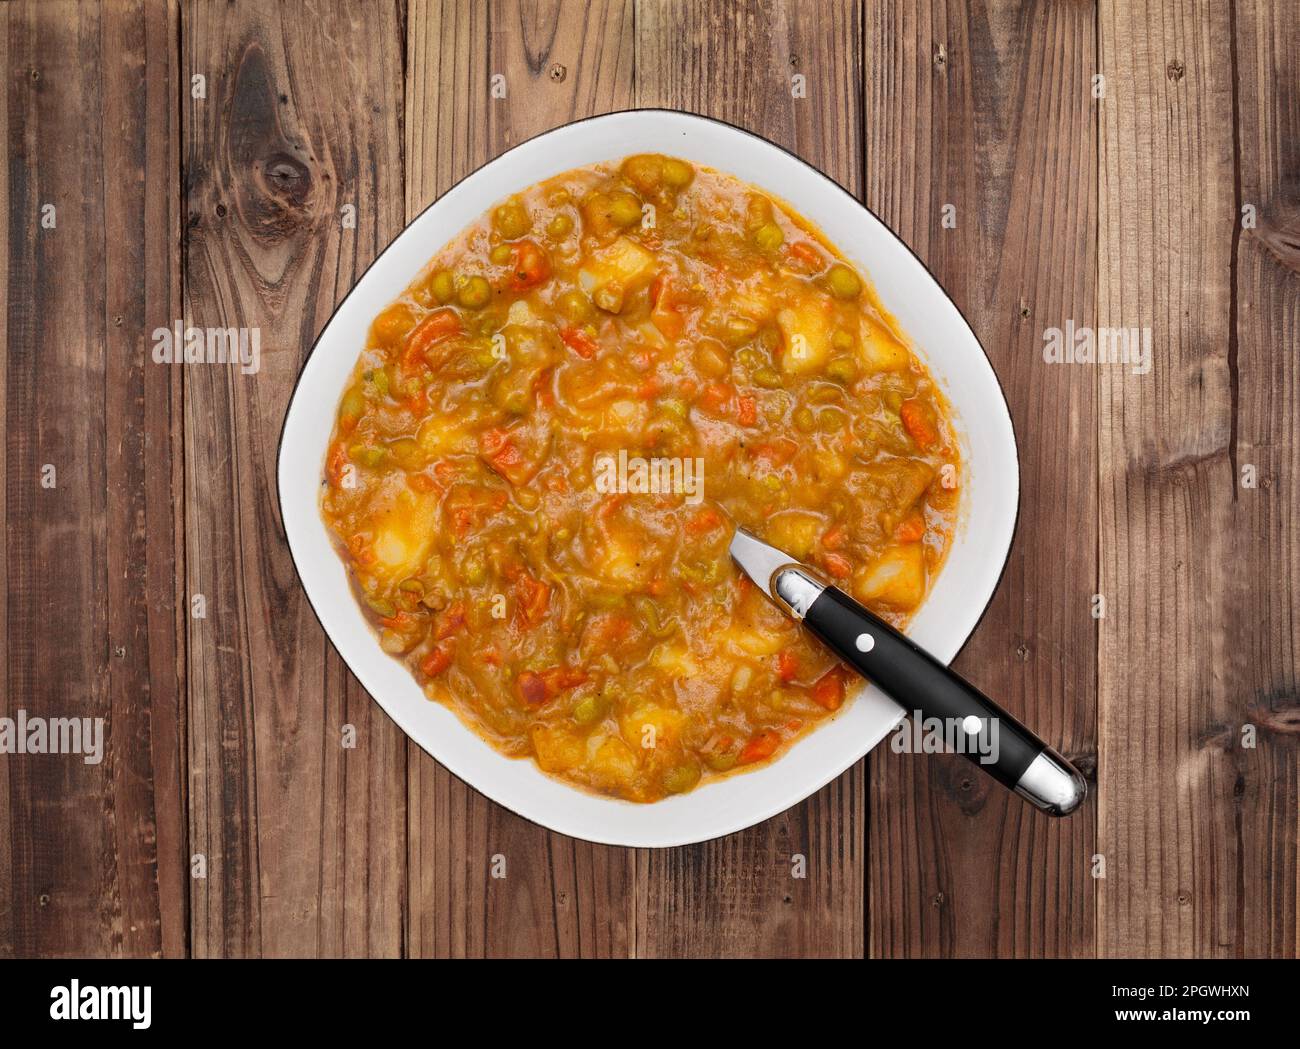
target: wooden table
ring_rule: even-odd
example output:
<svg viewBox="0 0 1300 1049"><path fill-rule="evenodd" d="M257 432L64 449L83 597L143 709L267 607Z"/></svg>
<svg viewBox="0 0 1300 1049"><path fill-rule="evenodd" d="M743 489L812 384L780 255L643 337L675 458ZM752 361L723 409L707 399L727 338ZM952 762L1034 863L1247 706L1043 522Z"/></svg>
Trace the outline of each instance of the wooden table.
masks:
<svg viewBox="0 0 1300 1049"><path fill-rule="evenodd" d="M1300 696L1300 445L1300 4L1296 0L763 2L194 1L0 4L6 163L0 170L0 249L7 267L0 352L4 532L0 714L106 717L110 737L101 764L50 755L0 756L0 955L1249 955L1297 955ZM864 199L926 262L975 326L1007 391L1021 449L1023 501L1014 550L996 598L957 666L1089 771L1094 795L1075 818L1053 823L972 773L962 760L876 753L803 804L755 828L709 844L660 852L597 847L544 831L485 800L409 743L344 669L303 598L280 528L274 481L278 432L297 371L331 310L389 239L453 182L516 142L577 117L635 106L664 106L721 116L798 152ZM196 326L260 326L261 371L154 364L151 332L181 320ZM1151 330L1153 368L1046 363L1045 332L1068 325Z"/></svg>

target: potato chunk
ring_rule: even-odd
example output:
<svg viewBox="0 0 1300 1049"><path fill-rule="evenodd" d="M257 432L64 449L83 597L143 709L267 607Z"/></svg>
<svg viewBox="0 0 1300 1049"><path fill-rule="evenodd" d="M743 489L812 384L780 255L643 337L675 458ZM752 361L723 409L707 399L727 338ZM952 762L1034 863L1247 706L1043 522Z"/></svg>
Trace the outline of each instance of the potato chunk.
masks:
<svg viewBox="0 0 1300 1049"><path fill-rule="evenodd" d="M878 602L902 610L911 610L919 605L925 593L926 575L922 543L910 543L886 550L874 563L859 570L854 581L855 594L860 600Z"/></svg>
<svg viewBox="0 0 1300 1049"><path fill-rule="evenodd" d="M462 419L449 415L431 415L421 424L416 438L422 451L426 458L433 459L448 455L472 453L476 450L476 439L463 424Z"/></svg>
<svg viewBox="0 0 1300 1049"><path fill-rule="evenodd" d="M651 661L654 667L667 672L675 677L687 678L700 673L700 667L693 657L689 648L680 644L661 643L654 650Z"/></svg>
<svg viewBox="0 0 1300 1049"><path fill-rule="evenodd" d="M649 750L672 747L676 742L685 716L678 710L644 702L628 713L620 720L620 731L624 739L631 748Z"/></svg>
<svg viewBox="0 0 1300 1049"><path fill-rule="evenodd" d="M821 526L819 518L812 513L792 510L778 513L767 523L767 542L801 561L806 559L814 544Z"/></svg>
<svg viewBox="0 0 1300 1049"><path fill-rule="evenodd" d="M904 345L883 325L863 317L860 322L859 357L864 367L868 372L895 371L905 370L909 365L910 354Z"/></svg>
<svg viewBox="0 0 1300 1049"><path fill-rule="evenodd" d="M532 729L532 739L538 763L544 771L555 773L565 772L583 763L586 757L586 740L558 726L535 725Z"/></svg>
<svg viewBox="0 0 1300 1049"><path fill-rule="evenodd" d="M438 508L437 499L407 490L400 492L389 510L376 516L377 524L372 545L376 559L375 568L378 573L395 579L415 574L428 556L433 540Z"/></svg>
<svg viewBox="0 0 1300 1049"><path fill-rule="evenodd" d="M579 271L579 281L584 291L596 298L602 289L617 287L624 294L653 277L657 267L655 256L628 237L621 236L606 248L593 253L591 261Z"/></svg>
<svg viewBox="0 0 1300 1049"><path fill-rule="evenodd" d="M611 736L603 742L590 760L589 768L597 784L606 789L627 789L637 772L637 760L634 752L623 740Z"/></svg>
<svg viewBox="0 0 1300 1049"><path fill-rule="evenodd" d="M800 296L791 306L781 310L776 317L784 339L784 349L781 355L781 368L788 375L803 375L821 370L830 355L834 328L832 312L833 304L829 297L820 293L808 292Z"/></svg>
<svg viewBox="0 0 1300 1049"><path fill-rule="evenodd" d="M634 590L644 586L650 580L652 565L643 546L632 537L613 534L603 545L596 567L598 575L604 583L615 589Z"/></svg>

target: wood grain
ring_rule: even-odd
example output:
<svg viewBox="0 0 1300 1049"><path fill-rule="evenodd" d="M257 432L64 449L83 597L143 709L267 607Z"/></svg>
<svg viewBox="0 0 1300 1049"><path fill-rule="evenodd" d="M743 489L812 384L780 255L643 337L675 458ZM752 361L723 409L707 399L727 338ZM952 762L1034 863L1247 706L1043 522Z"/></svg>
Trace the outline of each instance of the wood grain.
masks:
<svg viewBox="0 0 1300 1049"><path fill-rule="evenodd" d="M15 927L13 887L15 883L13 840L21 831L15 823L10 786L9 758L0 756L0 959L13 958L18 947ZM0 165L0 270L8 275L16 271L10 269L9 118L9 95L7 89L0 110L0 140L6 147L5 163ZM8 395L9 283L0 281L0 433L9 433ZM6 686L0 697L0 716L10 716L12 705L8 699L8 554L0 558L0 679ZM12 7L7 5L0 8L0 37L6 44L0 51L0 82L9 85L12 77L10 32ZM0 476L7 479L0 486L0 523L7 529L8 437L0 441Z"/></svg>
<svg viewBox="0 0 1300 1049"><path fill-rule="evenodd" d="M1045 328L1095 323L1096 152L1091 81L1095 43L1093 13L1087 5L1014 2L971 4L869 2L864 45L867 203L918 253L969 320L994 365L1011 410L1020 454L1021 507L1017 532L999 590L955 667L1084 768L1095 767L1095 626L1088 606L1096 578L1095 377L1088 369L1045 365L1041 352ZM898 755L881 746L870 756L870 952L877 956L1054 956L1092 953L1094 919L1089 864L1095 830L1092 805L1066 821L1053 823L978 774L962 758Z"/></svg>
<svg viewBox="0 0 1300 1049"><path fill-rule="evenodd" d="M21 955L155 955L185 951L185 886L180 864L184 798L179 749L182 728L175 594L176 556L173 495L178 385L149 362L147 334L156 318L172 314L177 297L175 141L169 123L175 62L174 9L154 2L115 5L23 4L6 7L8 299L5 353L5 576L4 715L105 719L103 762L88 765L80 754L0 756L6 847L0 854L2 953ZM54 228L41 225L45 205L54 205ZM152 77L127 87L147 62ZM50 488L40 484L47 463L55 471Z"/></svg>
<svg viewBox="0 0 1300 1049"><path fill-rule="evenodd" d="M475 5L414 1L408 10L407 151L407 220L465 175L518 142L570 120L597 112L626 108L632 96L632 11L629 3L557 3L497 2ZM414 956L620 956L631 951L631 855L625 851L592 845L546 831L491 803L408 743L409 778L408 799L411 873L407 949ZM492 97L492 77L504 77L505 97ZM504 878L492 878L491 865L498 855L504 862Z"/></svg>
<svg viewBox="0 0 1300 1049"><path fill-rule="evenodd" d="M274 476L279 429L300 366L335 304L403 224L401 144L401 29L394 6L312 1L309 18L272 3L193 6L183 20L183 67L206 77L207 97L184 103L185 317L197 327L259 327L263 359L256 375L214 365L188 367L185 380L187 594L206 598L206 617L189 621L191 848L208 859L207 878L194 880L193 952L199 956L400 954L405 870L403 736L350 678L327 643L301 590L279 525ZM356 229L344 228L342 208L355 207ZM356 730L356 749L342 746L345 725Z"/></svg>
<svg viewBox="0 0 1300 1049"><path fill-rule="evenodd" d="M1300 609L1300 439L1300 25L1293 0L1078 2L895 0L395 0L22 2L1 4L0 175L0 522L0 714L105 717L106 758L0 755L0 956L156 955L677 956L749 955L1002 956L1295 956L1300 953ZM951 760L877 753L805 803L756 828L694 848L638 852L592 846L548 832L490 803L411 745L345 670L307 605L282 536L274 481L279 430L297 374L321 326L373 257L431 200L493 156L548 127L631 105L677 107L725 118L797 152L862 197L925 261L973 324L1004 386L1019 440L1022 497L1018 533L997 597L956 665L1095 775L1096 798L1069 822L1047 821ZM261 369L153 364L153 331L175 322L260 330ZM1152 330L1153 369L1045 364L1043 333L1067 324ZM57 228L40 227L42 205L57 206ZM57 468L57 488L40 487L43 465Z"/></svg>
<svg viewBox="0 0 1300 1049"><path fill-rule="evenodd" d="M1110 859L1100 895L1099 948L1106 955L1296 954L1297 797L1295 584L1298 572L1295 472L1296 360L1277 349L1294 341L1297 326L1295 137L1300 30L1291 4L1102 4L1100 53L1108 89L1101 122L1100 316L1104 325L1149 328L1156 353L1149 375L1113 368L1102 374L1099 430L1102 587L1112 611L1102 623L1099 673L1102 769L1099 850ZM1242 230L1240 207L1250 202L1259 214L1257 228ZM1250 464L1259 472L1258 488L1242 487L1240 470ZM1255 747L1244 746L1246 725L1258 733Z"/></svg>
<svg viewBox="0 0 1300 1049"><path fill-rule="evenodd" d="M677 850L644 852L638 858L637 954L650 956L861 955L864 942L865 804L861 763L806 802L761 825L717 841ZM637 5L637 105L685 109L728 120L793 150L855 193L861 190L862 123L859 107L861 11L858 3L785 4L669 3L645 0ZM805 857L807 877L794 877L796 855ZM804 97L796 97L796 76L803 76Z"/></svg>
<svg viewBox="0 0 1300 1049"><path fill-rule="evenodd" d="M1235 576L1225 614L1224 654L1232 658L1233 678L1244 701L1244 722L1256 726L1258 747L1239 752L1231 792L1234 801L1233 830L1240 856L1233 872L1237 913L1232 950L1246 957L1300 957L1300 633L1300 501L1295 492L1300 473L1300 364L1293 349L1300 345L1300 20L1294 3L1237 4L1231 40L1237 150L1235 215L1252 204L1259 218L1253 231L1234 230L1235 344L1230 331L1228 379L1236 384L1236 417L1231 450L1237 485L1231 535L1251 537L1248 550L1234 540L1225 544L1229 564L1256 566ZM1254 490L1240 487L1241 468L1254 464L1260 477Z"/></svg>

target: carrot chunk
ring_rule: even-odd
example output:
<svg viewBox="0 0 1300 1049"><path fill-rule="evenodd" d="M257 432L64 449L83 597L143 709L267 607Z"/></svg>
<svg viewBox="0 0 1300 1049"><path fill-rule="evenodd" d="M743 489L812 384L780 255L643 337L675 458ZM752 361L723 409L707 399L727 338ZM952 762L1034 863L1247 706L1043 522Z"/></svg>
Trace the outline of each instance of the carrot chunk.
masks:
<svg viewBox="0 0 1300 1049"><path fill-rule="evenodd" d="M793 257L810 266L820 267L824 261L820 252L807 242L803 241L796 241L790 245L789 252Z"/></svg>
<svg viewBox="0 0 1300 1049"><path fill-rule="evenodd" d="M799 668L798 658L793 652L783 651L778 654L778 676L784 682L789 682L797 676Z"/></svg>
<svg viewBox="0 0 1300 1049"><path fill-rule="evenodd" d="M848 558L839 553L831 552L825 555L825 565L834 577L841 579L846 578L852 573L852 565Z"/></svg>
<svg viewBox="0 0 1300 1049"><path fill-rule="evenodd" d="M576 327L566 327L561 332L561 340L582 359L589 360L594 358L598 350L598 345L583 329Z"/></svg>
<svg viewBox="0 0 1300 1049"><path fill-rule="evenodd" d="M520 698L526 703L532 705L539 705L549 698L545 681L540 674L532 671L523 671L517 676L516 685Z"/></svg>
<svg viewBox="0 0 1300 1049"><path fill-rule="evenodd" d="M406 373L413 372L429 348L440 340L463 331L458 315L452 309L444 308L434 311L424 318L408 336L401 358L401 368Z"/></svg>
<svg viewBox="0 0 1300 1049"><path fill-rule="evenodd" d="M894 538L901 543L917 542L924 537L926 530L926 524L924 516L919 512L913 512L897 525L894 532Z"/></svg>
<svg viewBox="0 0 1300 1049"><path fill-rule="evenodd" d="M720 415L731 399L731 389L726 383L712 383L705 387L701 393L697 403L704 409Z"/></svg>
<svg viewBox="0 0 1300 1049"><path fill-rule="evenodd" d="M738 764L747 764L766 759L774 754L780 743L781 737L776 731L766 730L750 739L741 751L738 760Z"/></svg>
<svg viewBox="0 0 1300 1049"><path fill-rule="evenodd" d="M845 684L842 669L836 665L815 682L812 688L812 699L827 710L836 711L842 704L845 694Z"/></svg>
<svg viewBox="0 0 1300 1049"><path fill-rule="evenodd" d="M420 666L425 675L431 678L437 676L443 672L452 664L452 654L449 646L437 645L429 653Z"/></svg>
<svg viewBox="0 0 1300 1049"><path fill-rule="evenodd" d="M516 243L512 249L512 266L511 287L515 290L526 290L544 282L550 276L550 267L548 255L541 247L531 241L526 240Z"/></svg>
<svg viewBox="0 0 1300 1049"><path fill-rule="evenodd" d="M926 404L914 398L903 402L900 408L900 416L905 429L921 450L927 450L939 440L932 412Z"/></svg>
<svg viewBox="0 0 1300 1049"><path fill-rule="evenodd" d="M711 507L705 507L693 519L686 524L685 529L691 536L698 536L715 529L723 523L721 515Z"/></svg>
<svg viewBox="0 0 1300 1049"><path fill-rule="evenodd" d="M459 629L466 621L466 605L458 600L448 607L440 616L435 636L439 641L447 639Z"/></svg>
<svg viewBox="0 0 1300 1049"><path fill-rule="evenodd" d="M535 626L541 622L549 605L550 589L549 585L534 578L525 571L516 582L516 590L521 617L528 626Z"/></svg>

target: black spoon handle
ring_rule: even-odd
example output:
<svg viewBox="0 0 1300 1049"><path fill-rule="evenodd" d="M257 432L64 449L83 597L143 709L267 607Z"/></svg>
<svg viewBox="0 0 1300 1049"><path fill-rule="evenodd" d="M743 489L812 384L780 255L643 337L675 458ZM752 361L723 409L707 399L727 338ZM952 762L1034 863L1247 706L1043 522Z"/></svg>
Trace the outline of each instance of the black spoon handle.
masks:
<svg viewBox="0 0 1300 1049"><path fill-rule="evenodd" d="M938 719L950 742L955 739L964 755L1000 782L1052 815L1065 815L1077 809L1086 796L1086 781L1073 767L1015 719L954 672L834 586L826 586L804 610L804 623L837 655L908 710L918 712L923 719Z"/></svg>

